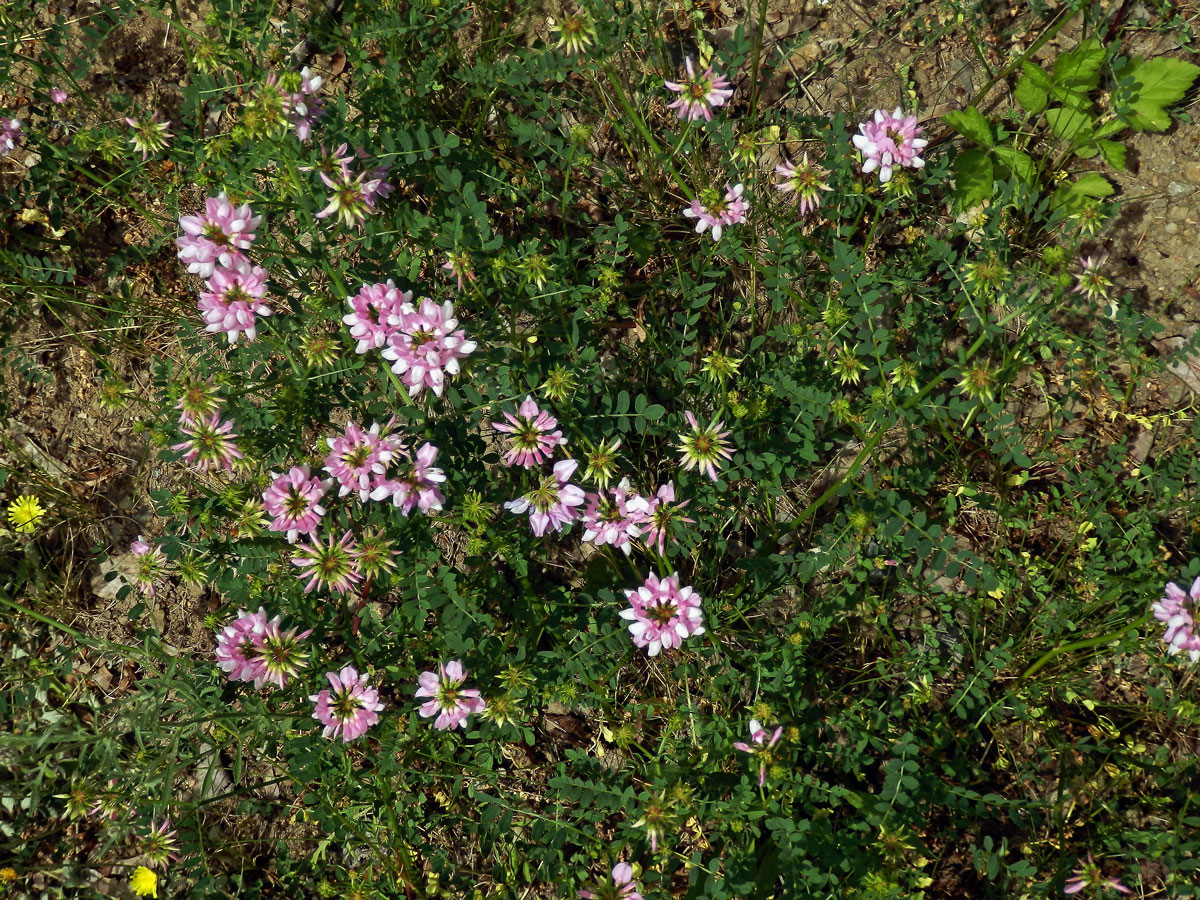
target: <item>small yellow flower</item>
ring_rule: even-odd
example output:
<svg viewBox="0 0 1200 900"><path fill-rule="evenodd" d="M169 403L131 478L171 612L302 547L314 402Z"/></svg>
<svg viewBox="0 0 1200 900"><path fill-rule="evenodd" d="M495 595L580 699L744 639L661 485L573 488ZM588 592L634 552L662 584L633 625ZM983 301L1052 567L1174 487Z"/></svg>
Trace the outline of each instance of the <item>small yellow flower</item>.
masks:
<svg viewBox="0 0 1200 900"><path fill-rule="evenodd" d="M140 896L157 897L157 886L158 876L154 871L144 866L140 866L135 869L130 879L130 886L133 891Z"/></svg>
<svg viewBox="0 0 1200 900"><path fill-rule="evenodd" d="M38 498L32 495L22 495L8 505L7 515L15 530L19 533L33 533L46 511L40 504Z"/></svg>
<svg viewBox="0 0 1200 900"><path fill-rule="evenodd" d="M11 867L5 867L0 870L0 883L9 884L15 881L17 877L17 871Z"/></svg>

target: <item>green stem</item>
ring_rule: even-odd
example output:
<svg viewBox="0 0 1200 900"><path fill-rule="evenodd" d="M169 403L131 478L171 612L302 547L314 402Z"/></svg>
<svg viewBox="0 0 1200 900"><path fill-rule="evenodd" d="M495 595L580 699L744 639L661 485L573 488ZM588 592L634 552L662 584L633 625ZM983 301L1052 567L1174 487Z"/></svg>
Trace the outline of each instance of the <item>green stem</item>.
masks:
<svg viewBox="0 0 1200 900"><path fill-rule="evenodd" d="M1136 630L1153 618L1151 613L1146 613L1140 618L1115 631L1098 636L1069 643L1049 650L1024 672L1019 679L1020 684L1024 682L1058 656L1066 653L1089 648L1113 642L1132 630Z"/></svg>

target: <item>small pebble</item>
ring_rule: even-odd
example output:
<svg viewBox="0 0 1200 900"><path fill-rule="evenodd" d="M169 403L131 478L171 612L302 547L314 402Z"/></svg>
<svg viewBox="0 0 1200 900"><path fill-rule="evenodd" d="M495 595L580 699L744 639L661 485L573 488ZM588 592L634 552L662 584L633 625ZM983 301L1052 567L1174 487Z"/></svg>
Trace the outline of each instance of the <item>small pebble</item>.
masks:
<svg viewBox="0 0 1200 900"><path fill-rule="evenodd" d="M1168 185L1168 193L1173 196L1179 196L1194 189L1193 187L1184 183L1172 181Z"/></svg>
<svg viewBox="0 0 1200 900"><path fill-rule="evenodd" d="M1165 233L1173 235L1179 232L1179 228L1178 224L1174 222L1169 222L1165 227Z"/></svg>

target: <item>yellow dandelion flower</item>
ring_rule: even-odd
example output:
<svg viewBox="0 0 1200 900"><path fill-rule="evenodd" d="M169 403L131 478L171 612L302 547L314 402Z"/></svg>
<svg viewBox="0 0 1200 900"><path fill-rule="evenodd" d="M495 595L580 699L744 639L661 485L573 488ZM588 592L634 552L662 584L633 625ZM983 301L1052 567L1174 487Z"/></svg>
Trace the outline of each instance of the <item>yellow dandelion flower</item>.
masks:
<svg viewBox="0 0 1200 900"><path fill-rule="evenodd" d="M35 495L21 495L9 504L7 511L8 518L17 532L22 533L31 533L35 531L38 524L46 512Z"/></svg>
<svg viewBox="0 0 1200 900"><path fill-rule="evenodd" d="M157 897L157 886L158 876L154 871L144 866L139 866L134 871L130 879L130 886L133 891L140 896Z"/></svg>
<svg viewBox="0 0 1200 900"><path fill-rule="evenodd" d="M11 867L5 867L0 870L0 882L6 884L10 884L17 879L17 873L15 869Z"/></svg>

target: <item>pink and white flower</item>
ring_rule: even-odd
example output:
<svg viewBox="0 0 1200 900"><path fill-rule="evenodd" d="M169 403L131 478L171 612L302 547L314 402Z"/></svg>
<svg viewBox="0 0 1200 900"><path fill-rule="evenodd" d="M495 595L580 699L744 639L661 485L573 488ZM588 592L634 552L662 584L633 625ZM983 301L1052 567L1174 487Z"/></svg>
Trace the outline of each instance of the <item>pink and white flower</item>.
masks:
<svg viewBox="0 0 1200 900"><path fill-rule="evenodd" d="M342 596L363 580L357 564L358 550L351 532L347 530L339 540L328 534L323 540L297 546L297 555L291 558L292 564L302 569L301 577L310 578L304 589L307 594L319 586Z"/></svg>
<svg viewBox="0 0 1200 900"><path fill-rule="evenodd" d="M1110 888L1122 894L1131 894L1132 890L1115 877L1105 877L1099 865L1095 863L1092 854L1088 853L1086 861L1078 859L1078 866L1064 884L1063 890L1064 894L1070 895L1081 892L1086 887L1105 889Z"/></svg>
<svg viewBox="0 0 1200 900"><path fill-rule="evenodd" d="M135 557L136 569L133 576L134 581L144 595L150 597L156 596L156 581L164 574L166 558L157 544L151 544L140 535L130 546L130 552Z"/></svg>
<svg viewBox="0 0 1200 900"><path fill-rule="evenodd" d="M0 152L5 154L13 152L22 141L24 136L23 127L21 121L15 118L0 117Z"/></svg>
<svg viewBox="0 0 1200 900"><path fill-rule="evenodd" d="M267 623L267 613L261 606L257 613L248 613L243 609L238 611L237 619L217 630L217 641L216 656L219 668L226 673L230 681L255 681L263 672L263 662L256 652L262 641L262 635Z"/></svg>
<svg viewBox="0 0 1200 900"><path fill-rule="evenodd" d="M323 77L312 74L310 68L306 66L297 74L285 75L282 81L276 73L271 73L267 76L266 84L278 92L283 102L283 108L291 120L295 134L300 141L307 141L311 134L312 126L323 113L324 103L318 92L323 84ZM291 86L296 86L296 91L285 90L282 82L286 82Z"/></svg>
<svg viewBox="0 0 1200 900"><path fill-rule="evenodd" d="M450 272L456 277L458 290L462 291L465 286L465 281L475 281L476 277L473 271L469 254L462 252L447 253L447 261L440 267Z"/></svg>
<svg viewBox="0 0 1200 900"><path fill-rule="evenodd" d="M394 506L399 508L406 517L416 508L426 515L442 510L446 498L438 486L447 480L443 470L433 465L439 452L437 447L427 442L418 449L415 455L401 454L400 458L408 461L408 467L398 475L376 478L370 496L374 501L390 498Z"/></svg>
<svg viewBox="0 0 1200 900"><path fill-rule="evenodd" d="M695 469L706 474L713 481L718 480L717 467L732 458L732 449L725 440L732 432L723 429L724 422L715 420L706 426L701 426L692 411L686 411L685 416L692 430L680 435L680 449L684 470Z"/></svg>
<svg viewBox="0 0 1200 900"><path fill-rule="evenodd" d="M828 170L809 162L807 152L799 165L784 163L776 166L775 170L784 180L775 187L783 193L794 193L799 201L799 209L801 216L820 207L822 191L831 191L832 187L823 180L828 174Z"/></svg>
<svg viewBox="0 0 1200 900"><path fill-rule="evenodd" d="M597 545L608 544L623 551L626 555L630 554L633 539L642 535L642 527L649 517L650 505L646 499L631 491L628 479L622 479L615 488L587 495L587 506L581 518L585 529L582 540L592 541Z"/></svg>
<svg viewBox="0 0 1200 900"><path fill-rule="evenodd" d="M551 475L541 478L539 485L522 497L504 503L504 507L518 516L528 511L531 527L534 534L540 537L551 528L563 533L580 515L578 507L584 504L586 498L584 492L579 486L568 483L579 465L575 459L567 459L555 464Z"/></svg>
<svg viewBox="0 0 1200 900"><path fill-rule="evenodd" d="M870 173L878 169L880 183L890 182L895 166L920 169L926 164L919 154L927 146L928 141L918 137L924 128L919 126L915 115L905 116L901 108L897 107L892 114L877 110L872 121L860 123L860 133L852 138L854 146L860 150L864 158L862 173Z"/></svg>
<svg viewBox="0 0 1200 900"><path fill-rule="evenodd" d="M683 212L684 217L697 219L695 230L699 235L711 226L714 241L719 240L726 225L745 223L749 202L743 198L744 186L739 183L733 186L726 184L726 191L723 197L714 189L705 189Z"/></svg>
<svg viewBox="0 0 1200 900"><path fill-rule="evenodd" d="M209 333L225 333L231 346L243 332L249 342L256 338L256 316L272 316L272 309L261 301L266 293L266 271L261 267L252 265L246 258L233 259L231 267L218 267L206 284L207 290L201 292L197 305Z"/></svg>
<svg viewBox="0 0 1200 900"><path fill-rule="evenodd" d="M206 472L213 466L223 468L232 473L235 460L244 458L234 440L238 435L232 432L233 424L231 420L221 421L217 413L197 420L185 421L181 419L180 430L189 439L171 446L172 450L184 452L183 460L188 464L194 464L199 472Z"/></svg>
<svg viewBox="0 0 1200 900"><path fill-rule="evenodd" d="M586 900L643 900L638 884L633 880L633 867L627 863L618 863L611 871L612 886L601 885L598 892L587 890L578 890L577 896Z"/></svg>
<svg viewBox="0 0 1200 900"><path fill-rule="evenodd" d="M555 430L558 421L546 411L541 409L529 394L519 406L517 416L505 411L501 413L508 422L491 422L495 430L512 435L510 447L503 460L506 466L533 467L550 458L556 447L567 443L560 430Z"/></svg>
<svg viewBox="0 0 1200 900"><path fill-rule="evenodd" d="M654 657L663 649L670 649L680 646L683 640L693 635L703 634L706 630L702 624L701 597L689 586L680 588L677 573L661 580L651 573L639 589L625 591L631 607L620 612L620 617L631 622L628 627L635 646L646 649L649 656Z"/></svg>
<svg viewBox="0 0 1200 900"><path fill-rule="evenodd" d="M670 535L676 524L694 524L694 520L683 515L682 510L689 504L687 500L675 503L676 497L673 482L660 486L654 498L650 500L644 539L646 546L657 546L659 554L664 554L667 536L671 536L672 543L677 543L677 539Z"/></svg>
<svg viewBox="0 0 1200 900"><path fill-rule="evenodd" d="M440 397L445 385L446 377L456 375L460 371L459 360L465 358L476 349L476 342L466 338L465 330L459 329L452 302L447 301L440 305L428 298L423 298L417 308L406 302L395 317L396 331L388 337L388 346L383 352L384 358L393 361L392 369L408 387L410 396L415 396L427 387Z"/></svg>
<svg viewBox="0 0 1200 900"><path fill-rule="evenodd" d="M261 216L254 216L249 204L235 206L227 200L226 193L222 192L215 197L207 198L204 211L180 217L179 223L183 234L176 239L179 259L186 265L189 272L206 278L212 276L217 265L232 267L236 259L244 258L242 251L248 250L256 238L256 230L262 222Z"/></svg>
<svg viewBox="0 0 1200 900"><path fill-rule="evenodd" d="M68 98L68 92L57 86L50 89L49 96L52 102L57 105L65 103Z"/></svg>
<svg viewBox="0 0 1200 900"><path fill-rule="evenodd" d="M386 346L388 338L396 331L402 307L412 301L412 291L401 292L390 279L385 283L366 285L355 295L347 299L351 312L343 316L343 322L349 326L351 335L357 340L356 353L362 354L371 349L380 349Z"/></svg>
<svg viewBox="0 0 1200 900"><path fill-rule="evenodd" d="M331 475L339 484L339 497L345 496L353 491L358 493L360 500L365 501L369 498L374 483L384 477L388 464L405 449L399 436L381 433L381 426L375 422L367 432L355 423L348 423L342 436L325 439L331 451L326 458L323 470Z"/></svg>
<svg viewBox="0 0 1200 900"><path fill-rule="evenodd" d="M274 483L263 493L263 502L267 513L275 518L269 527L273 531L286 532L288 543L295 543L300 534L311 534L315 532L326 510L319 502L332 483L310 475L308 466L290 468L288 473L281 475L271 474Z"/></svg>
<svg viewBox="0 0 1200 900"><path fill-rule="evenodd" d="M280 616L275 616L263 626L255 651L261 662L261 666L254 679L254 688L261 688L269 682L282 689L286 684L287 680L295 676L299 670L307 665L307 653L301 642L311 634L311 630L298 631L294 628L285 631L280 628Z"/></svg>
<svg viewBox="0 0 1200 900"><path fill-rule="evenodd" d="M325 208L316 214L316 218L323 219L336 214L347 227L356 227L362 224L368 215L375 213L375 200L381 191L380 180L364 170L356 175L352 174L349 163L343 161L339 167L337 180L324 172L319 172L319 178L333 191Z"/></svg>
<svg viewBox="0 0 1200 900"><path fill-rule="evenodd" d="M458 727L465 729L467 717L473 713L482 713L487 705L477 689L463 689L467 671L459 660L453 660L447 663L439 663L438 672L428 671L421 673L418 678L418 688L415 693L415 698L429 698L418 710L420 716L427 718L435 717L434 727L441 731Z"/></svg>
<svg viewBox="0 0 1200 900"><path fill-rule="evenodd" d="M740 751L756 756L760 759L760 767L758 784L761 788L765 783L768 765L771 760L770 750L778 743L783 731L782 727L777 727L770 737L758 720L752 718L749 724L750 738L750 743L740 741L734 742L733 746Z"/></svg>
<svg viewBox="0 0 1200 900"><path fill-rule="evenodd" d="M1200 631L1198 627L1197 616L1200 609L1200 578L1197 578L1187 593L1172 581L1165 586L1165 595L1153 605L1152 610L1155 618L1166 625L1163 639L1167 646L1167 653L1174 656L1185 652L1192 662L1200 661Z"/></svg>
<svg viewBox="0 0 1200 900"><path fill-rule="evenodd" d="M668 105L668 109L675 109L680 119L696 120L703 118L707 121L711 121L714 108L724 105L733 93L731 82L726 76L716 74L711 66L697 79L691 57L686 57L685 61L688 77L679 82L665 81L665 87L674 92L679 93L680 97Z"/></svg>
<svg viewBox="0 0 1200 900"><path fill-rule="evenodd" d="M325 673L332 689L326 689L308 697L317 705L312 717L324 725L322 735L327 739L336 739L340 733L344 744L360 737L373 725L379 722L378 714L384 707L375 688L369 686L367 678L361 675L352 666L346 666L338 672Z"/></svg>

